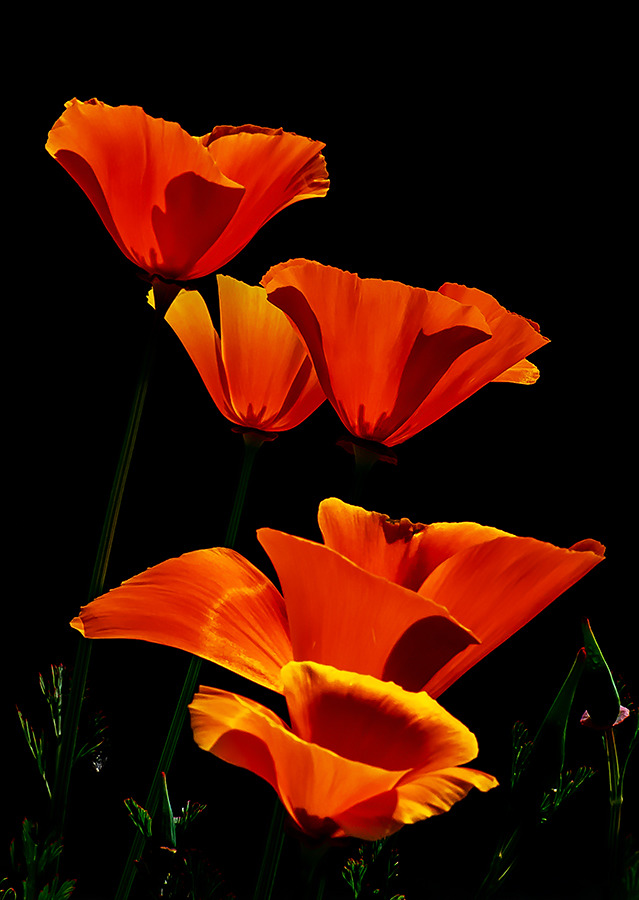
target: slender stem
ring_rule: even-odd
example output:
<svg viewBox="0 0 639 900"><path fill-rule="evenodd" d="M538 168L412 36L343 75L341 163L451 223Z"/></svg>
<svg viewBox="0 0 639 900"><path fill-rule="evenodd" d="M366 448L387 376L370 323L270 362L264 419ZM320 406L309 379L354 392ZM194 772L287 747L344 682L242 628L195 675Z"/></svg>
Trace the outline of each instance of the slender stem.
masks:
<svg viewBox="0 0 639 900"><path fill-rule="evenodd" d="M326 882L326 878L325 873L322 873L319 878L317 884L317 888L315 896L315 900L323 900Z"/></svg>
<svg viewBox="0 0 639 900"><path fill-rule="evenodd" d="M305 864L306 872L306 881L304 895L305 900L322 900L325 891L326 881L326 855L330 848L330 842L313 846L301 844L302 858Z"/></svg>
<svg viewBox="0 0 639 900"><path fill-rule="evenodd" d="M146 801L145 807L152 819L157 810L163 785L163 775L169 772L179 737L185 723L189 703L192 699L197 685L202 664L202 658L192 656L161 754L154 774ZM225 537L225 546L232 548L235 542L245 500L247 488L256 453L262 443L261 439L252 435L244 435L245 448L242 467L231 514ZM136 872L135 863L143 851L145 839L141 832L136 832L121 878L116 895L115 900L127 900L134 881Z"/></svg>
<svg viewBox="0 0 639 900"><path fill-rule="evenodd" d="M249 480L256 454L264 440L252 434L244 434L244 458L233 506L226 533L224 547L233 548L237 537L237 533L243 509Z"/></svg>
<svg viewBox="0 0 639 900"><path fill-rule="evenodd" d="M149 335L114 478L104 520L88 593L88 603L103 592L105 579L123 495L142 415L156 347L160 315L153 314ZM52 802L52 821L54 830L61 834L64 826L71 772L75 757L79 721L84 696L92 646L91 639L81 639L78 644L71 682L70 694L64 718L62 736L58 754Z"/></svg>
<svg viewBox="0 0 639 900"><path fill-rule="evenodd" d="M283 826L285 818L285 810L280 801L276 800L272 815L259 874L254 893L254 900L271 900L274 884L284 840Z"/></svg>
<svg viewBox="0 0 639 900"><path fill-rule="evenodd" d="M609 796L610 812L608 836L609 876L609 888L612 892L617 877L619 866L619 844L621 813L623 799L618 756L614 731L614 727L610 726L605 729L603 737L606 752L609 784Z"/></svg>
<svg viewBox="0 0 639 900"><path fill-rule="evenodd" d="M364 484L367 476L375 463L379 458L379 454L353 442L354 457L355 461L355 471L354 480L351 493L351 503L356 504L360 502Z"/></svg>

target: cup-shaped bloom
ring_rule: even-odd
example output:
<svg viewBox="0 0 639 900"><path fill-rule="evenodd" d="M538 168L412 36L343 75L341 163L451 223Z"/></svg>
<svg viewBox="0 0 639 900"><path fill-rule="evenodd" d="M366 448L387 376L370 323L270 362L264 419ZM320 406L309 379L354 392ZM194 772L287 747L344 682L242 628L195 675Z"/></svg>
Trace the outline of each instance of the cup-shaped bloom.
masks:
<svg viewBox="0 0 639 900"><path fill-rule="evenodd" d="M446 283L437 292L407 286L397 282L360 278L352 273L304 259L294 259L271 268L262 280L271 301L288 315L298 329L308 349L324 391L346 428L356 437L390 446L397 445L424 429L490 381L508 381L525 384L536 381L539 370L524 358L547 342L536 324L503 308L493 297L479 290Z"/></svg>
<svg viewBox="0 0 639 900"><path fill-rule="evenodd" d="M71 624L88 638L135 638L184 649L281 693L281 668L290 660L308 660L394 682L413 692L424 688L435 698L476 663L522 627L604 558L604 547L595 540L584 540L568 549L473 523L412 524L406 519L397 521L332 498L320 503L319 519L324 545L265 527L257 533L278 574L281 591L258 569L233 550L221 548L191 552L156 565L86 605Z"/></svg>
<svg viewBox="0 0 639 900"><path fill-rule="evenodd" d="M217 275L220 316L220 336L215 330L205 301L197 291L180 291L166 313L166 320L175 332L198 370L207 389L220 412L235 425L267 432L277 432L296 427L326 399L306 350L285 314L268 302L264 288L245 284L228 276Z"/></svg>
<svg viewBox="0 0 639 900"><path fill-rule="evenodd" d="M95 99L85 102L72 99L51 130L45 148L65 168L89 198L115 242L128 259L149 274L180 281L202 277L220 268L237 254L271 217L295 201L327 194L328 182L322 143L278 129L246 125L237 127L219 126L205 137L192 137L176 123L150 117L138 106L111 107Z"/></svg>
<svg viewBox="0 0 639 900"><path fill-rule="evenodd" d="M444 812L475 787L484 792L498 785L494 777L463 765L478 756L475 736L427 694L407 692L394 684L310 662L289 662L282 671L283 690L291 720L290 728L273 712L250 699L202 686L190 706L194 738L200 747L233 764L249 769L272 785L298 829L315 838L355 837L367 840L381 839L407 825Z"/></svg>

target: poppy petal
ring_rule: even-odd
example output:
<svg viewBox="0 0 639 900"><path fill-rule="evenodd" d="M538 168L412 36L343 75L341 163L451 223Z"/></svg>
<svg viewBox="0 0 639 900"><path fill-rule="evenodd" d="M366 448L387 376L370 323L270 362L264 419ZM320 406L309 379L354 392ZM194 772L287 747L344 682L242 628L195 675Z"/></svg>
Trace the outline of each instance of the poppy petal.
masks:
<svg viewBox="0 0 639 900"><path fill-rule="evenodd" d="M346 427L360 438L392 444L397 430L431 391L457 357L478 343L489 339L491 332L482 313L475 306L462 304L439 293L379 279L361 279L357 275L304 259L294 259L271 268L262 280L271 300L293 320L303 337L323 388Z"/></svg>
<svg viewBox="0 0 639 900"><path fill-rule="evenodd" d="M303 739L322 746L345 758L390 770L438 769L444 766L465 764L477 756L478 748L475 736L427 693L406 691L394 683L316 663L294 662L284 666L282 679L293 732Z"/></svg>
<svg viewBox="0 0 639 900"><path fill-rule="evenodd" d="M190 705L193 734L199 746L231 763L248 769L272 784L292 818L303 831L315 837L338 837L346 835L375 839L396 831L402 824L445 811L474 785L484 790L497 784L491 776L454 766L456 760L477 752L474 736L427 695L403 692L399 687L316 664L290 662L282 672L293 725L291 730L269 710L251 700L203 686ZM360 755L388 762L413 762L417 766L396 770L359 760ZM341 755L333 749L339 743L348 755ZM316 742L328 737L329 747ZM439 785L443 794L439 799L435 794ZM387 739L394 745L389 751Z"/></svg>
<svg viewBox="0 0 639 900"><path fill-rule="evenodd" d="M406 518L392 520L389 516L348 504L337 498L330 498L320 502L318 520L325 544L366 570L415 591L419 591L427 576L443 561L463 549L503 536L507 533L494 528L473 523L453 523L415 524Z"/></svg>
<svg viewBox="0 0 639 900"><path fill-rule="evenodd" d="M510 312L502 307L494 297L480 290L455 284L445 284L439 289L439 293L464 304L472 304L480 310L485 317L491 332L491 339L470 348L451 363L445 377L441 379L411 418L405 422L393 437L396 443L407 439L434 422L489 382L499 380L514 380L518 383L533 383L535 370L524 358L550 341L539 333L539 326L522 316ZM519 367L507 379L502 376L514 367Z"/></svg>
<svg viewBox="0 0 639 900"><path fill-rule="evenodd" d="M533 384L538 380L540 373L538 368L527 360L522 360L493 379L493 382L513 383L524 384Z"/></svg>
<svg viewBox="0 0 639 900"><path fill-rule="evenodd" d="M418 683L425 671L430 679L440 665L477 638L453 617L446 608L401 586L366 571L328 547L267 528L258 530L258 539L274 564L286 602L294 659L313 660L343 669L372 675L378 678L394 677L407 687ZM411 627L422 620L426 622L421 631L421 653L406 658L401 665L394 663L391 672L386 672L385 666L396 644ZM446 630L438 627L442 618L449 624ZM431 632L428 627L431 620L434 627Z"/></svg>
<svg viewBox="0 0 639 900"><path fill-rule="evenodd" d="M221 324L221 338L214 329L206 303L199 293L194 291L181 291L169 308L166 318L192 359L217 407L223 415L235 424L264 431L279 431L295 427L316 409L325 398L304 347L284 314L268 302L264 288L250 286L227 276L217 275Z"/></svg>
<svg viewBox="0 0 639 900"><path fill-rule="evenodd" d="M395 833L402 827L448 811L455 803L464 798L474 786L483 792L498 786L497 780L492 776L477 770L464 767L451 767L434 772L411 773L392 790L369 799L335 816L341 830L335 836L349 835L365 840L377 840Z"/></svg>
<svg viewBox="0 0 639 900"><path fill-rule="evenodd" d="M282 596L266 577L239 554L227 548L216 548L188 553L150 568L83 607L71 625L88 638L126 638L142 640L177 648L211 661L272 690L282 692L280 669L293 657Z"/></svg>
<svg viewBox="0 0 639 900"><path fill-rule="evenodd" d="M439 564L425 580L419 593L447 606L450 612L478 636L481 643L468 647L444 666L425 685L425 689L436 698L460 676L522 627L604 558L605 547L596 541L586 540L566 550L536 539L506 535L461 550ZM456 526L463 532L465 525Z"/></svg>
<svg viewBox="0 0 639 900"><path fill-rule="evenodd" d="M280 129L272 129L246 125L242 126L218 126L207 136L200 139L217 165L227 176L245 187L245 194L229 226L214 247L201 259L194 276L219 269L239 252L261 227L277 213L293 203L308 198L325 196L330 188L325 160L321 152L326 144Z"/></svg>
<svg viewBox="0 0 639 900"><path fill-rule="evenodd" d="M411 523L408 519L391 520L389 516L367 510L344 502L337 498L327 498L319 504L318 521L325 545L336 551L368 571L415 591L419 590L430 569L429 561L425 552L426 544L420 536L425 526Z"/></svg>
<svg viewBox="0 0 639 900"><path fill-rule="evenodd" d="M149 116L138 106L111 107L94 99L84 103L73 98L50 132L45 148L69 173L84 191L122 252L134 263L149 272L168 278L189 278L195 263L220 236L235 213L245 192L244 187L225 175L198 140L185 132L178 124Z"/></svg>
<svg viewBox="0 0 639 900"><path fill-rule="evenodd" d="M202 686L189 707L194 738L201 748L232 764L249 770L265 780L275 789L287 811L300 829L315 836L333 836L339 829L333 817L339 810L348 808L375 794L389 790L404 773L392 772L343 758L325 748L299 738L272 712L259 704L241 696Z"/></svg>
<svg viewBox="0 0 639 900"><path fill-rule="evenodd" d="M220 304L222 356L234 407L247 426L265 430L278 430L297 425L325 399L303 344L293 329L288 318L268 301L265 289L260 286L250 286L227 276L217 275ZM299 378L301 369L306 379ZM285 408L288 414L281 416Z"/></svg>
<svg viewBox="0 0 639 900"><path fill-rule="evenodd" d="M397 520L347 504L335 497L320 503L318 520L326 545L369 571L406 587L445 606L451 616L468 628L480 640L443 665L425 685L429 693L437 697L459 676L525 624L602 559L605 548L596 541L583 541L568 550L530 538L521 538L497 529L468 522L454 523L413 524L407 519ZM417 690L408 673L403 677L393 674L393 666L400 665L415 652L421 641L418 628L408 630L389 657L385 677ZM432 630L432 645L436 653L437 640Z"/></svg>
<svg viewBox="0 0 639 900"><path fill-rule="evenodd" d="M214 327L206 302L199 292L191 290L181 290L171 304L165 316L166 320L183 345L199 373L206 388L218 409L225 417L237 425L243 424L232 405L229 388L223 365L220 339ZM148 300L155 306L151 291Z"/></svg>

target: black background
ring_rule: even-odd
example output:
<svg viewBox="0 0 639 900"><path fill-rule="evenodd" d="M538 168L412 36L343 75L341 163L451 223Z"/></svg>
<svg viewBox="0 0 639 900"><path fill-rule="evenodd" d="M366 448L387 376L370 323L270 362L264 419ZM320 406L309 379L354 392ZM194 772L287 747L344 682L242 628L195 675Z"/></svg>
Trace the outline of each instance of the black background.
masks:
<svg viewBox="0 0 639 900"><path fill-rule="evenodd" d="M365 486L362 506L422 522L470 520L567 546L590 536L608 545L607 560L451 688L440 701L479 736L481 768L507 781L511 726L519 718L535 730L581 645L579 617L588 616L610 664L637 699L629 513L635 492L630 425L634 403L629 385L634 294L623 270L630 246L624 224L627 189L624 73L616 49L624 22L515 19L455 21L369 20L338 27L327 9L306 18L251 18L250 36L243 18L156 22L157 34L110 20L73 38L72 21L39 22L39 40L20 63L39 88L14 98L6 110L9 243L5 260L5 438L10 460L5 472L11 542L6 560L3 743L10 752L2 828L3 853L24 815L41 814L36 768L24 747L13 705L44 721L36 676L53 662L73 663L78 636L68 626L85 596L149 320L145 285L119 251L80 189L44 150L47 132L72 97L138 105L199 135L222 123L277 126L324 141L331 186L328 197L294 204L270 221L224 272L254 285L274 263L300 256L360 273L433 289L448 280L487 290L506 307L538 322L551 343L532 356L542 373L536 386L490 385L397 450L398 466L378 463ZM216 409L174 334L164 328L106 581L109 587L165 558L222 542L241 460L242 441ZM188 659L176 650L124 641L95 644L89 678L90 707L104 712L109 726L106 760L99 774L86 765L74 782L67 839L68 873L79 877L76 897L106 900L113 894L131 835L122 800L130 795L142 802ZM262 525L317 539L316 506L326 496L349 496L353 459L335 443L345 432L327 402L299 428L264 446L258 455L236 547L272 575L254 532ZM239 899L250 896L271 806L271 788L199 751L185 733L169 781L176 809L190 799L208 803L203 835ZM606 832L606 781L599 737L570 725L569 764L592 763L600 772L525 858L507 897L596 896ZM469 898L493 850L503 807L496 792L472 795L446 815L403 830L398 841L406 897ZM210 665L201 680L270 701L270 696ZM215 275L196 283L214 310ZM285 850L283 871L295 878L293 844ZM637 783L629 774L628 801Z"/></svg>

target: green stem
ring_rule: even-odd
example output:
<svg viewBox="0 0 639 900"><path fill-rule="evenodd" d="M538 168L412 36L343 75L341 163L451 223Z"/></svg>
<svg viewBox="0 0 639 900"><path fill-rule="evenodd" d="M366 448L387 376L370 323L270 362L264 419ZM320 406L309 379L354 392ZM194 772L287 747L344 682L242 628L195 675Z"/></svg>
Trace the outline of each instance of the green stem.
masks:
<svg viewBox="0 0 639 900"><path fill-rule="evenodd" d="M353 447L355 463L355 473L350 502L357 505L360 502L364 484L368 474L377 460L379 459L379 454L374 451L359 445L354 442Z"/></svg>
<svg viewBox="0 0 639 900"><path fill-rule="evenodd" d="M169 771L180 734L186 719L189 703L192 699L196 689L203 660L197 656L192 656L161 754L150 787L145 806L152 819L157 810L163 786L163 775ZM254 434L244 434L244 458L231 514L225 537L225 546L232 548L235 542L245 500L247 488L256 453L263 441ZM127 900L135 878L135 862L140 856L144 848L145 838L140 832L136 832L121 878L116 895L115 900Z"/></svg>
<svg viewBox="0 0 639 900"><path fill-rule="evenodd" d="M154 312L146 349L112 486L92 574L87 603L103 592L104 584L122 499L143 410L157 343L157 333L161 316ZM57 762L52 801L52 822L54 830L59 834L63 833L72 766L75 760L78 728L93 643L90 639L82 639L78 643L69 696L63 724L62 738L58 749Z"/></svg>
<svg viewBox="0 0 639 900"><path fill-rule="evenodd" d="M606 752L609 784L609 795L610 813L608 835L609 881L609 890L613 892L619 869L619 845L621 813L623 799L618 756L615 738L614 727L610 726L605 729L603 737Z"/></svg>
<svg viewBox="0 0 639 900"><path fill-rule="evenodd" d="M323 900L326 884L326 855L331 849L330 843L324 843L313 846L302 843L300 847L306 872L306 881L304 895L305 900Z"/></svg>
<svg viewBox="0 0 639 900"><path fill-rule="evenodd" d="M326 878L324 872L320 876L316 886L315 900L323 900L326 882Z"/></svg>
<svg viewBox="0 0 639 900"><path fill-rule="evenodd" d="M263 855L259 874L254 893L254 900L271 900L273 888L281 854L284 838L283 826L285 818L285 808L280 801L276 800L272 815Z"/></svg>

